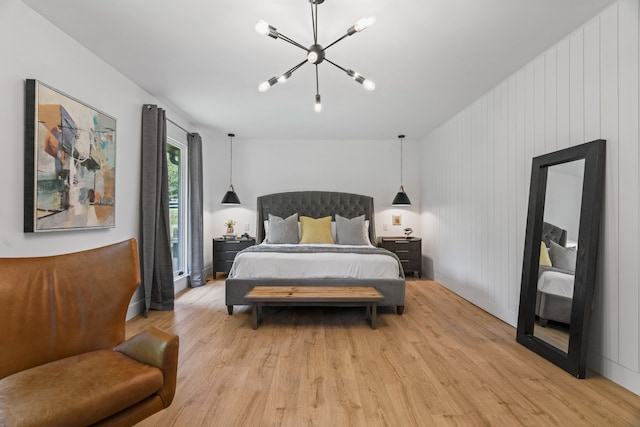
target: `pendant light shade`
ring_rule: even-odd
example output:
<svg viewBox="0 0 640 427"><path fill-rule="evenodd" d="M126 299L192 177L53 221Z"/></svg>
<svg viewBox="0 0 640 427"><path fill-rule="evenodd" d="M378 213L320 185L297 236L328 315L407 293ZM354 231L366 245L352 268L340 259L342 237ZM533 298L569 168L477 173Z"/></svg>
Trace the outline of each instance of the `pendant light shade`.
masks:
<svg viewBox="0 0 640 427"><path fill-rule="evenodd" d="M402 181L403 177L403 140L406 135L399 135L401 149L400 162L400 179L401 183L399 191L394 198L392 202L392 206L402 206L411 205L410 200L404 189Z"/></svg>
<svg viewBox="0 0 640 427"><path fill-rule="evenodd" d="M227 205L237 205L241 203L233 187L232 182L232 168L233 164L232 145L234 134L230 133L228 135L230 138L230 181L228 190L225 194L220 204Z"/></svg>
<svg viewBox="0 0 640 427"><path fill-rule="evenodd" d="M408 196L405 192L403 187L402 184L399 191L396 195L393 200L392 205L396 206L403 205L412 205Z"/></svg>

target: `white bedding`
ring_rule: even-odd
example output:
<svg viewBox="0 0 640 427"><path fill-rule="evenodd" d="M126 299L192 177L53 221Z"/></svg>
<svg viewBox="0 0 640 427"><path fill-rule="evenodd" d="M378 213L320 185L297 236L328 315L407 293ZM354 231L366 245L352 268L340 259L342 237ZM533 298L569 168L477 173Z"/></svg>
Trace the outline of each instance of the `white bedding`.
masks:
<svg viewBox="0 0 640 427"><path fill-rule="evenodd" d="M546 293L569 298L573 298L574 282L574 275L564 273L555 271L545 271L539 277L537 286L539 291Z"/></svg>
<svg viewBox="0 0 640 427"><path fill-rule="evenodd" d="M236 255L229 277L246 279L255 278L349 278L368 279L372 278L385 279L397 279L400 275L398 261L390 256L374 254L340 253L321 252L317 253L246 252ZM262 243L263 246L292 246L296 247L303 246L335 246L318 244L314 245L271 245ZM349 245L340 245L345 247Z"/></svg>

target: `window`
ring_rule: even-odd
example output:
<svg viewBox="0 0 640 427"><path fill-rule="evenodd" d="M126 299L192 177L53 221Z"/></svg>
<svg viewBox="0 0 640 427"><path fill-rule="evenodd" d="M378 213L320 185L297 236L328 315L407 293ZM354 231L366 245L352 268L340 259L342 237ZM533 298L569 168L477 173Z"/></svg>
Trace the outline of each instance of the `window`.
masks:
<svg viewBox="0 0 640 427"><path fill-rule="evenodd" d="M169 203L170 231L170 243L172 255L174 277L183 275L187 268L186 264L187 260L187 226L186 209L188 196L187 187L187 147L186 142L182 143L172 137L168 137L167 152Z"/></svg>

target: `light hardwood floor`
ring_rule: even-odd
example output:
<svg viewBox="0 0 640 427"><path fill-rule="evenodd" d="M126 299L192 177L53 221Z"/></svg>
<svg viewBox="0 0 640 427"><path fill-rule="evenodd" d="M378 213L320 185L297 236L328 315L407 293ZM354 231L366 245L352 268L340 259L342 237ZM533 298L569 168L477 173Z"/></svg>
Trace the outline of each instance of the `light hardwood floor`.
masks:
<svg viewBox="0 0 640 427"><path fill-rule="evenodd" d="M151 312L149 318L138 317L127 322L127 337L150 325L180 334L180 360L176 396L170 407L142 422L139 426L429 426L640 426L640 397L591 372L584 381L576 379L515 342L515 329L464 300L432 281L410 280L407 285L405 313L399 316L389 309L380 308L377 330L373 330L364 322L365 308L329 308L303 307L287 309L266 309L264 324L257 330L252 330L250 308L238 307L230 317L224 305L224 282L219 280L185 292L177 298L174 312Z"/></svg>

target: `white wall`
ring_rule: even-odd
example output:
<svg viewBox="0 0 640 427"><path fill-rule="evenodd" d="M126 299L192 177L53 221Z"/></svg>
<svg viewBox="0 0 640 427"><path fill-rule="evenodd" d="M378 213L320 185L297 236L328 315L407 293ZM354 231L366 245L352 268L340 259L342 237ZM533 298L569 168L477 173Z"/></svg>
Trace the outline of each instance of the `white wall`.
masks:
<svg viewBox="0 0 640 427"><path fill-rule="evenodd" d="M157 100L22 3L16 0L0 0L0 85L0 126L2 130L0 180L2 184L2 209L0 225L0 257L17 256L40 256L72 252L110 244L130 238L139 238L139 204L141 109L144 103L162 104ZM109 229L40 233L23 233L23 216L24 90L26 78L38 79L117 118L116 153L116 227ZM134 297L129 312L130 316L140 309L141 296L138 292ZM182 126L190 129L183 119L168 110L168 115ZM205 229L208 233L209 216L205 220Z"/></svg>
<svg viewBox="0 0 640 427"><path fill-rule="evenodd" d="M243 205L236 207L219 205L229 183L229 140L217 140L208 154L216 157L208 166L214 170L206 190L212 198L212 237L218 237L225 233L224 221L234 219L238 224L235 231L242 234L247 223L250 227L249 234L256 235L256 198L261 195L287 191L310 190L321 190L349 192L374 196L376 231L377 235L403 235L404 227L413 227L415 236L420 236L420 188L419 169L420 165L419 144L414 140L404 139L404 187L412 202L412 206L405 208L392 207L391 202L400 187L400 143L398 139L365 141L311 140L256 140L242 139L239 134L233 141L233 185ZM402 214L402 226L391 226L391 215ZM388 224L388 230L383 230L383 224Z"/></svg>
<svg viewBox="0 0 640 427"><path fill-rule="evenodd" d="M622 0L607 9L510 77L424 139L422 165L423 234L427 237L425 254L433 259L437 280L457 293L511 324L516 325L519 297L528 192L532 157L598 138L607 139L605 201L590 343L589 367L640 395L639 250L639 151L638 147L639 95L639 0Z"/></svg>

